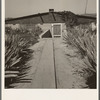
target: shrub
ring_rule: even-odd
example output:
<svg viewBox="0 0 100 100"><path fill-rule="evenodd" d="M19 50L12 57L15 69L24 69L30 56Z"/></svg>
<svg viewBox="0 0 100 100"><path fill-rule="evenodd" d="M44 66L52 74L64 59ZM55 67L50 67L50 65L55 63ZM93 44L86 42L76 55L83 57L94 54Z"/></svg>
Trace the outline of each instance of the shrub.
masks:
<svg viewBox="0 0 100 100"><path fill-rule="evenodd" d="M31 57L31 53L33 53L33 51L27 48L29 48L29 47L37 42L38 42L38 37L36 37L35 33L32 32L36 32L34 30L30 31L26 29L22 30L24 29L16 29L14 30L9 27L6 27L5 32L5 87L7 88L11 87L12 84L18 82L22 82L23 78L27 75L27 72L30 67L31 66L27 66L26 63L30 58ZM38 28L37 32L37 34L39 30ZM27 81L29 82L29 78Z"/></svg>
<svg viewBox="0 0 100 100"><path fill-rule="evenodd" d="M85 70L87 71L89 76L87 78L87 83L90 87L91 88L95 88L96 86L96 67L97 69L96 65L97 67L96 60L97 55L96 57L96 50L97 52L96 47L96 30L92 30L91 26L89 25L91 24L87 24L85 25L81 25L70 27L67 28L67 34L65 34L64 38L67 44L68 44L76 48L77 48L79 54L81 55L82 59L87 67ZM90 81L92 82L89 82Z"/></svg>
<svg viewBox="0 0 100 100"><path fill-rule="evenodd" d="M72 27L73 25L77 25L78 18L77 17L75 14L69 11L63 11L65 12L61 12L61 17L64 21L67 27Z"/></svg>

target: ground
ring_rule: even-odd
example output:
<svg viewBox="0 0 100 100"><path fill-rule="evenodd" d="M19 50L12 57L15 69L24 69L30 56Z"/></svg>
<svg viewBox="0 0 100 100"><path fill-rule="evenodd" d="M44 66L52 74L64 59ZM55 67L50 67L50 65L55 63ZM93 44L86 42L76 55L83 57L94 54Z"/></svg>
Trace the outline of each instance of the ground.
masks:
<svg viewBox="0 0 100 100"><path fill-rule="evenodd" d="M28 72L26 77L24 78L31 79L31 81L27 83L18 83L14 84L15 88L30 88L51 89L49 88L54 89L56 88L61 89L83 88L87 88L87 86L85 80L83 76L85 75L81 74L82 70L82 67L84 67L84 64L82 60L76 53L77 51L78 50L74 49L66 44L64 42L62 38L43 38L45 39L40 39L39 42L29 48L35 51L33 52L32 57L28 62L27 65L31 66L29 71Z"/></svg>

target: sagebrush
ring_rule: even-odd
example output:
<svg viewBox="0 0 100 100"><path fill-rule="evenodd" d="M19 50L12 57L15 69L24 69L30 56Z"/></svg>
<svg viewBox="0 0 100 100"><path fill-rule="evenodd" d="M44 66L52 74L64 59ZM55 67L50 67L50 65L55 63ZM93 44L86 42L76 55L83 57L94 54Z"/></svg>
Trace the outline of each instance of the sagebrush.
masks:
<svg viewBox="0 0 100 100"><path fill-rule="evenodd" d="M21 29L16 29L14 30L10 27L6 27L5 32L5 87L7 88L12 87L13 82L14 83L26 81L29 82L29 79L23 80L23 78L27 75L27 71L31 67L26 65L27 61L31 58L31 53L35 52L29 49L28 48L38 42L39 35L41 30L39 27L34 30L28 31L30 30L24 29L25 30Z"/></svg>
<svg viewBox="0 0 100 100"><path fill-rule="evenodd" d="M92 28L90 24L86 24L82 25L82 24L80 25L71 27L67 27L67 34L64 35L64 39L66 42L68 44L74 47L78 50L78 54L81 55L81 58L84 62L86 66L87 66L85 70L86 70L89 76L87 78L87 84L88 84L90 88L96 88L96 78L97 62L96 64L97 60L97 48L96 50L97 46L96 40L97 36L96 33L96 29L94 30L92 30Z"/></svg>

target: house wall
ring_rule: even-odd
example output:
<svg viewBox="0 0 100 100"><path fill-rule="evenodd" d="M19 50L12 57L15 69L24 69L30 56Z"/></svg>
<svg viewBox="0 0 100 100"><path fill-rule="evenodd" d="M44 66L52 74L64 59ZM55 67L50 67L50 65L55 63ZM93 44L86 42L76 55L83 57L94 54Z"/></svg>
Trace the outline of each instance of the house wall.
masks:
<svg viewBox="0 0 100 100"><path fill-rule="evenodd" d="M53 22L52 24L50 23L48 24L37 24L38 26L42 28L43 31L49 30L50 29L51 30ZM61 23L62 25L62 31L66 29L65 23Z"/></svg>
<svg viewBox="0 0 100 100"><path fill-rule="evenodd" d="M51 25L51 23L48 24L37 24L43 31L43 32L40 36L41 38L41 35L46 34L44 33L48 31L46 30L50 30L51 34L52 32L52 24L55 24L57 23L52 23ZM65 32L64 30L66 30L66 26L65 23L59 23L62 24L62 34L66 33Z"/></svg>
<svg viewBox="0 0 100 100"><path fill-rule="evenodd" d="M16 25L10 24L6 24L6 27L11 27L13 29L21 29L19 28L24 29L26 29L31 30L35 28L35 26L39 26L42 30L42 31L41 35L44 34L45 34L45 31L46 33L49 29L52 34L52 24L56 24L54 23L45 23L43 24L14 24ZM66 28L65 23L59 23L62 24L62 33L63 35L65 31L63 31L67 29ZM41 37L41 36L40 36L40 37Z"/></svg>

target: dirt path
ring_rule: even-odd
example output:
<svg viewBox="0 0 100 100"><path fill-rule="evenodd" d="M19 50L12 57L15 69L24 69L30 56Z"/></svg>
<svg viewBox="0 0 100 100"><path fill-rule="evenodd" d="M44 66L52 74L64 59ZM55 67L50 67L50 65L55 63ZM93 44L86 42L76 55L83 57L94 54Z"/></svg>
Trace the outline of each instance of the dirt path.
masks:
<svg viewBox="0 0 100 100"><path fill-rule="evenodd" d="M48 39L44 41L46 42L42 52L41 59L38 65L37 71L34 78L33 77L32 84L32 88L55 88L55 74L54 67L53 52L53 48L52 39Z"/></svg>
<svg viewBox="0 0 100 100"><path fill-rule="evenodd" d="M78 65L79 66L79 61L82 65L82 62L75 58L74 57L70 58L68 55L69 53L74 54L74 52L70 50L67 49L67 52L66 49L66 45L64 45L61 38L57 38L53 39L52 38L50 39L42 39L37 43L33 46L29 48L35 51L33 53L33 57L27 64L32 67L31 68L28 73L26 77L26 78L31 79L31 82L29 83L21 83L15 84L15 88L46 88L44 89L53 88L63 88L67 89L76 88L81 88L80 84L81 82L81 85L85 86L84 81L82 77L77 77L80 75L74 74L74 72L75 70L79 68L79 67L74 67Z"/></svg>

